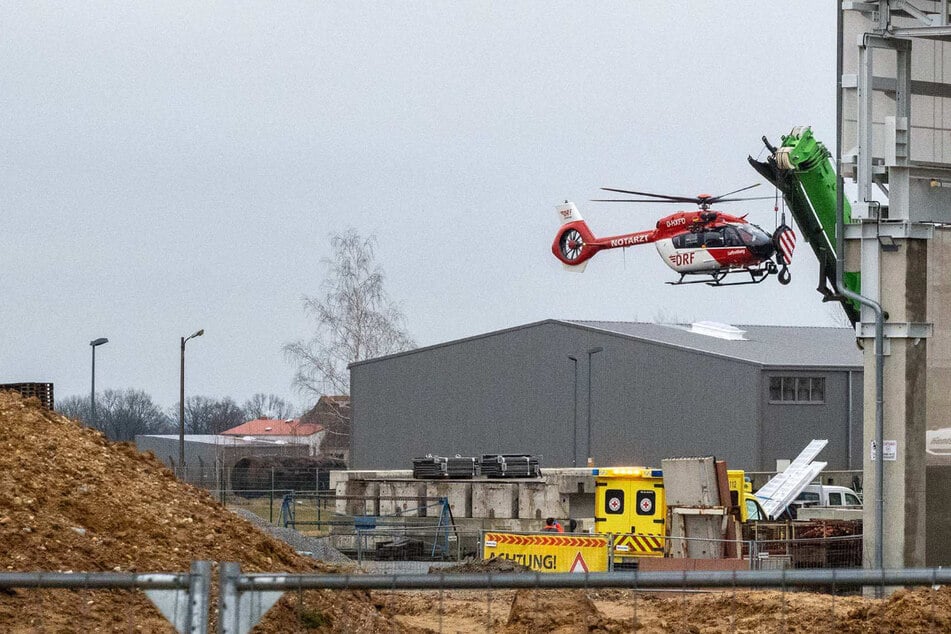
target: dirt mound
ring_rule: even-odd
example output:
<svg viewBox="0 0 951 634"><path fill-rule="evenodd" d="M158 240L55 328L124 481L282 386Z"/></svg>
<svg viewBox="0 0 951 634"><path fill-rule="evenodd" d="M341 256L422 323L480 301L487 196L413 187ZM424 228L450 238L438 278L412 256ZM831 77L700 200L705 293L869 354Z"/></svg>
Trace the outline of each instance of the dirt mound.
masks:
<svg viewBox="0 0 951 634"><path fill-rule="evenodd" d="M487 560L468 560L455 565L440 567L432 567L428 570L430 574L455 574L478 573L509 573L532 572L530 568L517 563L509 559L501 557L495 557Z"/></svg>
<svg viewBox="0 0 951 634"><path fill-rule="evenodd" d="M941 587L936 589L928 588L917 588L910 590L899 590L883 601L871 602L856 608L849 615L849 620L855 624L866 623L873 627L873 631L934 632L951 632L951 587ZM855 632L865 631L856 626Z"/></svg>
<svg viewBox="0 0 951 634"><path fill-rule="evenodd" d="M514 596L504 632L515 634L521 632L551 632L565 634L587 632L621 632L622 630L611 627L604 621L595 605L583 590L519 590Z"/></svg>
<svg viewBox="0 0 951 634"><path fill-rule="evenodd" d="M98 432L42 408L35 399L25 400L13 392L0 392L0 564L5 571L188 571L193 560L238 561L245 572L333 572L337 567L300 556L285 544L265 534L224 508L204 491L178 482L170 471L151 455L138 453L132 445L111 443ZM0 595L0 631L93 631L130 631L132 623L137 630L153 632L174 631L141 592L108 591L80 591L81 596L65 591L17 590ZM302 623L320 624L321 631L391 631L365 592L335 593L289 593L265 618L257 632L280 632L299 629Z"/></svg>

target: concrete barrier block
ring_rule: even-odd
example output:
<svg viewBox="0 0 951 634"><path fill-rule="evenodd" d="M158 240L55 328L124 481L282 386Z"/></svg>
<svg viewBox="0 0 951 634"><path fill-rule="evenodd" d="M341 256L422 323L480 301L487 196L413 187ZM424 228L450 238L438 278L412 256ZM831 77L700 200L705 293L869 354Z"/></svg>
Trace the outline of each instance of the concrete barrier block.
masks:
<svg viewBox="0 0 951 634"><path fill-rule="evenodd" d="M379 489L379 515L384 516L417 517L426 515L426 483L419 481L408 480L404 481L388 481L380 482Z"/></svg>
<svg viewBox="0 0 951 634"><path fill-rule="evenodd" d="M473 481L472 498L472 515L476 517L482 517L490 519L509 519L518 517L518 504L519 488L516 482L483 482Z"/></svg>
<svg viewBox="0 0 951 634"><path fill-rule="evenodd" d="M454 519L472 518L472 481L462 481L443 480L426 482L426 495L430 504L436 502L436 498L447 498ZM430 515L437 513L441 510L437 508L429 510Z"/></svg>
<svg viewBox="0 0 951 634"><path fill-rule="evenodd" d="M524 482L519 484L518 509L518 518L525 519L543 520L549 516L563 520L568 518L569 512L568 495L559 491L559 487L545 482Z"/></svg>

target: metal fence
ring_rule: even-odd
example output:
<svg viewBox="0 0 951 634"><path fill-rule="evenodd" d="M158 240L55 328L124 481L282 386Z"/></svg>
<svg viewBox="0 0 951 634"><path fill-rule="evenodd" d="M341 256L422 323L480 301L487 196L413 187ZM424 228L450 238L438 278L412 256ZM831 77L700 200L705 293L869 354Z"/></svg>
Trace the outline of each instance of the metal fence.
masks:
<svg viewBox="0 0 951 634"><path fill-rule="evenodd" d="M42 589L55 589L86 593L97 590L130 591L143 591L166 620L179 632L206 633L209 614L209 597L211 589L211 561L193 561L190 573L54 572L12 572L0 573L0 588L8 597L18 590L32 591L37 598ZM24 631L27 626L33 631L70 631L99 630L104 621L122 622L120 614L103 615L89 607L97 601L91 594L72 595L76 606L71 610L67 596L61 594L52 599L66 607L67 623L62 622L63 610L43 610L42 599L23 613L25 623L8 623L12 626L4 630Z"/></svg>
<svg viewBox="0 0 951 634"><path fill-rule="evenodd" d="M464 572L453 574L436 570L428 574L243 574L238 563L219 563L217 591L211 583L211 562L194 562L189 573L0 573L0 610L15 592L26 599L52 587L68 591L144 591L178 632L245 634L284 597L284 607L269 616L269 631L303 632L313 630L370 632L401 627L411 630L446 632L467 631L697 631L752 632L794 631L851 632L946 632L951 624L951 587L951 570L937 568L892 570L842 569L797 569L734 571L635 571L579 574ZM5 631L134 631L142 626L119 613L93 613L58 605L57 619L28 620L43 612L42 605L23 611L23 623L0 611L0 624ZM897 589L906 588L884 599L860 596Z"/></svg>
<svg viewBox="0 0 951 634"><path fill-rule="evenodd" d="M305 466L271 467L256 467L252 470L239 463L229 468L223 465L189 464L183 468L178 466L172 467L178 479L226 497L234 496L252 497L265 496L271 494L282 494L289 491L312 492L329 491L330 469ZM287 458L292 460L296 457L292 454Z"/></svg>

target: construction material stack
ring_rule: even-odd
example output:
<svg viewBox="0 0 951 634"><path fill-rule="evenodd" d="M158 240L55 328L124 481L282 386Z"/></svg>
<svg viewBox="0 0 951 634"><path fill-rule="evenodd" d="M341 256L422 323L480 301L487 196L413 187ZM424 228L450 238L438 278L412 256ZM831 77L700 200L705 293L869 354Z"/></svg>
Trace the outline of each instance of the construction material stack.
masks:
<svg viewBox="0 0 951 634"><path fill-rule="evenodd" d="M448 478L471 478L479 474L479 460L474 457L456 455L456 456L447 458L446 466Z"/></svg>
<svg viewBox="0 0 951 634"><path fill-rule="evenodd" d="M430 454L424 457L413 459L413 477L416 479L434 479L447 477L448 471L448 458L435 456Z"/></svg>
<svg viewBox="0 0 951 634"><path fill-rule="evenodd" d="M0 391L9 390L19 393L24 398L29 398L34 397L38 399L43 407L49 410L53 410L54 406L53 383L37 382L26 382L22 383L18 383L0 384Z"/></svg>
<svg viewBox="0 0 951 634"><path fill-rule="evenodd" d="M458 455L451 457L434 456L430 454L424 457L413 459L413 478L418 479L434 479L453 478L458 479L473 478L479 474L479 460L474 457L467 457Z"/></svg>
<svg viewBox="0 0 951 634"><path fill-rule="evenodd" d="M537 457L524 454L487 454L482 456L480 466L482 475L489 478L535 478L541 476Z"/></svg>

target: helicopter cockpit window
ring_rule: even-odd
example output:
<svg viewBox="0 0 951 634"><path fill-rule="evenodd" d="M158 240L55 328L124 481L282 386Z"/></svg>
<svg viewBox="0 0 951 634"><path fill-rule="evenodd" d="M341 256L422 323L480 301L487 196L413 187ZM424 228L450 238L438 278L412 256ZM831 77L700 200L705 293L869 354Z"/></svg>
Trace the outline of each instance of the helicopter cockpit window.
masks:
<svg viewBox="0 0 951 634"><path fill-rule="evenodd" d="M754 225L747 225L736 228L744 245L751 247L763 246L770 243L770 239L768 235L760 229Z"/></svg>
<svg viewBox="0 0 951 634"><path fill-rule="evenodd" d="M728 226L724 228L723 232L725 245L729 247L738 247L743 246L743 244L736 228Z"/></svg>
<svg viewBox="0 0 951 634"><path fill-rule="evenodd" d="M674 237L672 241L674 247L679 249L690 248L697 248L701 246L701 239L704 234L690 233L686 233Z"/></svg>
<svg viewBox="0 0 951 634"><path fill-rule="evenodd" d="M706 231L704 234L704 246L709 248L724 247L724 238L722 233L718 229L713 231Z"/></svg>

